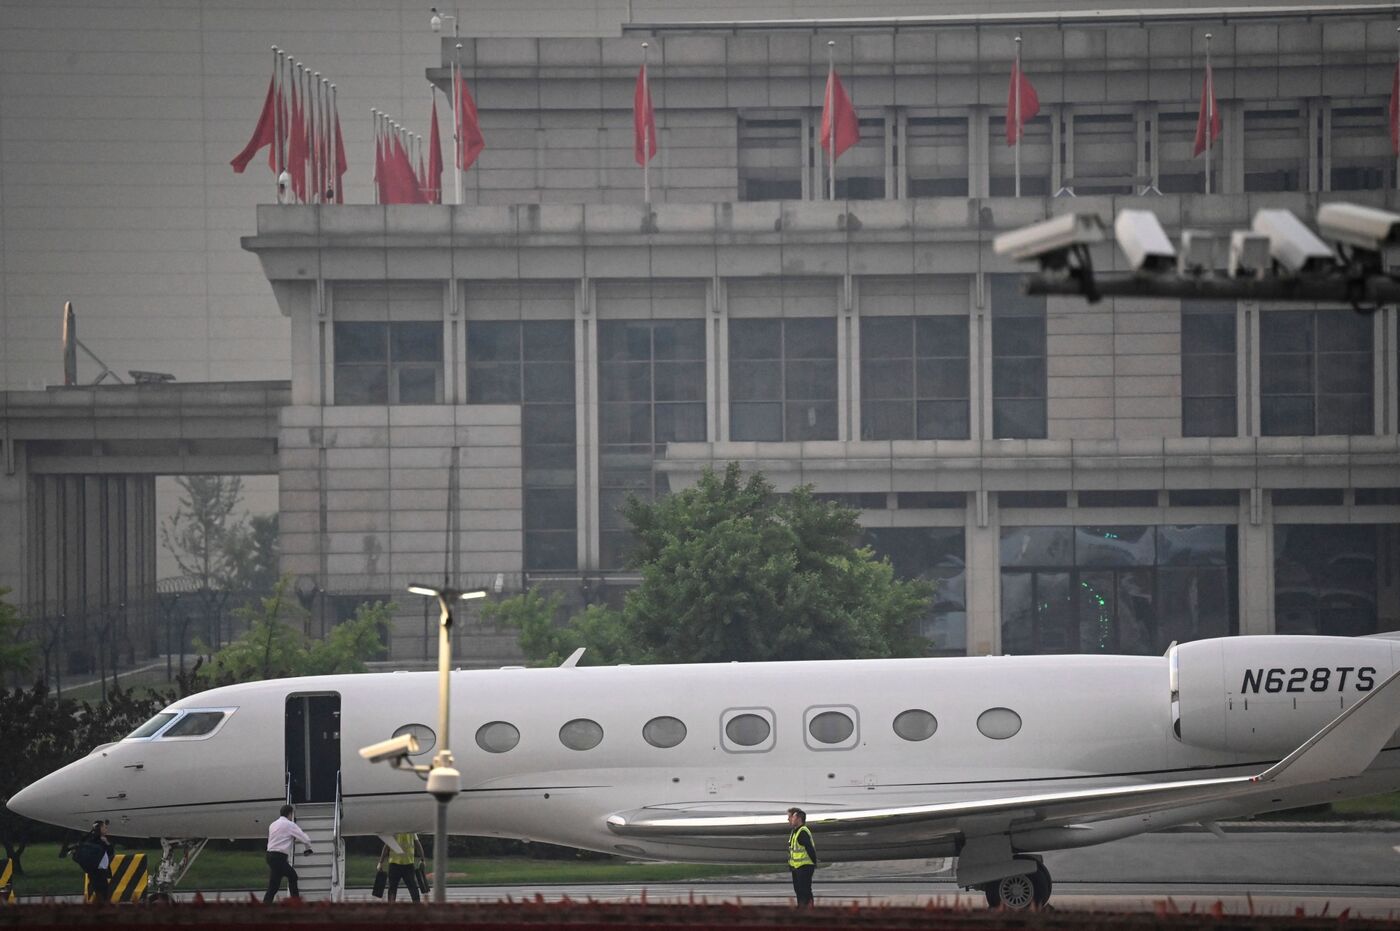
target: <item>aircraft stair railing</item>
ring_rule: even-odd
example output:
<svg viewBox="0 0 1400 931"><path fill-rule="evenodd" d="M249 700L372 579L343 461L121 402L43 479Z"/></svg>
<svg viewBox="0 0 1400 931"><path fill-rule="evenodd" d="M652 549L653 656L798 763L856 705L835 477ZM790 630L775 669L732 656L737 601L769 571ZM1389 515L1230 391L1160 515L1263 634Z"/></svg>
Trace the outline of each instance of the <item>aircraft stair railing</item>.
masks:
<svg viewBox="0 0 1400 931"><path fill-rule="evenodd" d="M343 901L345 890L345 864L346 856L345 845L340 832L343 818L343 791L341 770L336 772L336 789L334 809L331 891L331 901Z"/></svg>

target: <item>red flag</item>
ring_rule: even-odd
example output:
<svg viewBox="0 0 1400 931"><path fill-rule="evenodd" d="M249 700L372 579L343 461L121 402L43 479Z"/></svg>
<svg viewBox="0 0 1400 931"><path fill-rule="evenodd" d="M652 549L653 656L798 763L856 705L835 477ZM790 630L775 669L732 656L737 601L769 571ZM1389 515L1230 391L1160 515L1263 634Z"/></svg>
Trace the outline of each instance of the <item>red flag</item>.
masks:
<svg viewBox="0 0 1400 931"><path fill-rule="evenodd" d="M408 154L399 137L395 135L391 141L390 168L391 188L388 203L411 204L424 202L415 172Z"/></svg>
<svg viewBox="0 0 1400 931"><path fill-rule="evenodd" d="M639 70L634 91L634 158L639 165L643 165L657 154L658 150L656 125L645 64Z"/></svg>
<svg viewBox="0 0 1400 931"><path fill-rule="evenodd" d="M348 169L348 164L345 151L337 107L335 111L334 143L335 147L335 179L334 198L336 204L344 204L343 178Z"/></svg>
<svg viewBox="0 0 1400 931"><path fill-rule="evenodd" d="M1221 135L1222 119L1216 100L1213 83L1212 67L1207 63L1204 77L1193 153L1193 157L1199 156L1208 147L1207 132L1207 124L1209 120L1209 143L1213 143Z"/></svg>
<svg viewBox="0 0 1400 931"><path fill-rule="evenodd" d="M306 190L305 177L306 144L305 123L297 89L294 83L291 95L291 115L290 136L288 144L287 169L290 175L292 189L298 200L304 202Z"/></svg>
<svg viewBox="0 0 1400 931"><path fill-rule="evenodd" d="M442 203L442 183L443 165L438 115L436 105L436 98L434 93L431 114L427 173L428 199L430 203Z"/></svg>
<svg viewBox="0 0 1400 931"><path fill-rule="evenodd" d="M1392 82L1392 89L1389 104L1389 130L1393 153L1400 155L1400 62L1398 60Z"/></svg>
<svg viewBox="0 0 1400 931"><path fill-rule="evenodd" d="M457 130L458 134L456 158L456 166L463 170L468 170L485 147L484 137L481 132L476 104L471 95L462 74L459 70L456 77L457 101Z"/></svg>
<svg viewBox="0 0 1400 931"><path fill-rule="evenodd" d="M382 204L388 202L387 196L387 186L385 149L383 135L376 130L375 142L374 182L377 194L377 202Z"/></svg>
<svg viewBox="0 0 1400 931"><path fill-rule="evenodd" d="M822 115L820 143L828 158L833 158L833 126L834 130L834 158L838 158L845 151L858 142L860 138L858 118L836 71L832 68L829 73L824 100L824 107Z"/></svg>
<svg viewBox="0 0 1400 931"><path fill-rule="evenodd" d="M1021 69L1018 57L1014 62L1008 94L1006 129L1006 137L1008 146L1017 144L1023 137L1025 123L1036 116L1039 111L1038 96L1029 80ZM1019 86L1019 109L1017 98Z"/></svg>
<svg viewBox="0 0 1400 931"><path fill-rule="evenodd" d="M273 145L275 150L276 134L276 121L275 79L270 79L264 104L252 137L242 151L230 161L235 173L243 173L255 154L264 146ZM272 165L275 172L275 152L269 154L273 160Z"/></svg>

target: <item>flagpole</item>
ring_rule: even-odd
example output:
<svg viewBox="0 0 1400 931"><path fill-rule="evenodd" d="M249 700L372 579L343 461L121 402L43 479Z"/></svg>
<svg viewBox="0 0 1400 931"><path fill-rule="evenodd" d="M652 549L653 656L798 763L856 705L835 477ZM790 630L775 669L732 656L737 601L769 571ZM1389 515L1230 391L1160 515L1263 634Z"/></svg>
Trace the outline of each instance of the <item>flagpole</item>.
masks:
<svg viewBox="0 0 1400 931"><path fill-rule="evenodd" d="M329 145L333 151L335 163L332 173L335 179L333 202L342 203L344 198L341 188L342 179L339 173L339 149L333 136ZM337 87L335 83L330 83L330 90L333 128L332 135L339 128L338 110L338 98Z"/></svg>
<svg viewBox="0 0 1400 931"><path fill-rule="evenodd" d="M375 151L374 162L374 168L372 174L372 186L374 194L374 203L380 203L379 193L380 189L380 173L381 169L380 160L380 136L379 113L378 109L371 106L372 124L372 139Z"/></svg>
<svg viewBox="0 0 1400 931"><path fill-rule="evenodd" d="M312 86L315 96L315 104L312 114L312 135L316 157L314 161L317 167L313 174L312 182L316 187L314 203L323 203L324 192L320 175L323 157L322 150L322 137L324 126L324 112L322 108L321 91L322 78L319 72L314 72L312 78Z"/></svg>
<svg viewBox="0 0 1400 931"><path fill-rule="evenodd" d="M1213 77L1210 54L1212 34L1206 32L1206 59L1205 82L1206 86L1205 163L1205 181L1204 194L1211 195L1212 153L1212 140L1215 115L1214 111L1215 103L1213 87Z"/></svg>
<svg viewBox="0 0 1400 931"><path fill-rule="evenodd" d="M279 49L274 44L271 48L273 55L273 63L272 96L274 133L273 148L273 169L275 190L278 186L278 180L280 176L280 163L281 159L280 142L280 110L278 90L279 86Z"/></svg>
<svg viewBox="0 0 1400 931"><path fill-rule="evenodd" d="M1018 34L1015 38L1015 64L1013 73L1015 110L1013 128L1015 143L1013 148L1014 170L1014 197L1021 197L1021 146L1024 130L1024 126L1021 117L1022 112L1021 87L1022 83L1021 60L1021 50L1022 36Z"/></svg>
<svg viewBox="0 0 1400 931"><path fill-rule="evenodd" d="M642 114L643 134L642 159L644 186L644 204L650 205L649 172L650 150L650 126L647 115L651 110L649 79L646 68L649 56L649 43L643 41L642 45L643 57L643 108Z"/></svg>
<svg viewBox="0 0 1400 931"><path fill-rule="evenodd" d="M454 173L456 201L459 205L463 203L463 181L461 167L461 162L463 147L461 120L461 103L459 91L461 65L460 60L463 44L458 41L455 45L455 53L453 67L453 102L454 124ZM454 19L454 36L456 27Z"/></svg>
<svg viewBox="0 0 1400 931"><path fill-rule="evenodd" d="M330 116L330 83L328 78L322 77L321 82L321 92L320 101L322 116L322 126L321 141L322 151L320 189L320 194L323 204L331 202L329 181L332 175L332 167L330 163L331 151L333 147L332 138L332 128Z"/></svg>
<svg viewBox="0 0 1400 931"><path fill-rule="evenodd" d="M442 198L440 189L441 181L440 176L436 179L429 179L431 183L437 185L432 190L433 203L442 203ZM430 111L430 121L435 108L435 87L429 81ZM430 122L429 139L430 145L432 140L431 133L433 124ZM427 155L431 163L432 153L431 150ZM440 141L438 152L440 159Z"/></svg>
<svg viewBox="0 0 1400 931"><path fill-rule="evenodd" d="M1397 36L1397 73L1400 73L1400 25L1396 27ZM1396 152L1396 187L1400 190L1400 152ZM1393 100L1391 106L1395 105Z"/></svg>
<svg viewBox="0 0 1400 931"><path fill-rule="evenodd" d="M825 106L825 112L827 116L829 140L828 150L829 170L829 199L834 201L836 197L836 180L835 176L836 164L836 115L834 111L834 40L828 40L828 63L829 67Z"/></svg>

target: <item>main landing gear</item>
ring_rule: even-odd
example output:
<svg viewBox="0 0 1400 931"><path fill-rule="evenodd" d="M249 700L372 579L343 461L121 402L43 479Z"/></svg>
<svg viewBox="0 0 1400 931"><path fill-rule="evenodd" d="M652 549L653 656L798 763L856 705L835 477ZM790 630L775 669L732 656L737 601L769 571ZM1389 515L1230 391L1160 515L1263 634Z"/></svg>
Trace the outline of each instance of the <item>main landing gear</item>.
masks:
<svg viewBox="0 0 1400 931"><path fill-rule="evenodd" d="M1052 889L1052 881L1049 873L1042 863L1037 862L1035 871L1029 873L1009 876L983 884L981 888L985 895L988 905L993 908L1001 907L1014 911L1043 907L1049 900Z"/></svg>

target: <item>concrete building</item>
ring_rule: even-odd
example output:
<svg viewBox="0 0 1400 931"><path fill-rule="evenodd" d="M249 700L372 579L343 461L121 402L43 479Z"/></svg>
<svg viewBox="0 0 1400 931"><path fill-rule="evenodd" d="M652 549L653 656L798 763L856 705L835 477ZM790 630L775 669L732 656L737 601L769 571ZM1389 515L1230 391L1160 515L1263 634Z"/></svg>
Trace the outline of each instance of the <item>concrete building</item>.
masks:
<svg viewBox="0 0 1400 931"><path fill-rule="evenodd" d="M735 25L637 24L566 37L467 37L460 53L489 144L456 206L243 207L244 249L256 255L289 328L248 346L274 345L289 358L290 394L275 427L284 569L332 596L396 595L408 580L450 571L471 585L559 584L594 600L625 584L626 535L615 509L628 493L660 494L732 459L765 471L782 489L805 482L858 508L872 544L904 573L941 580L925 630L942 652L1161 651L1170 641L1230 633L1357 633L1400 628L1400 450L1396 311L1278 305L1029 299L1017 291L1017 268L991 254L993 235L1063 211L1154 210L1168 228L1243 229L1260 206L1284 206L1307 218L1328 198L1400 208L1385 114L1396 57L1397 8L1290 7L1237 10L986 16L959 9L937 18ZM817 135L829 47L860 115L862 142L839 161L836 200L826 200ZM647 206L632 153L631 100L641 41L648 41L660 147ZM1018 198L1005 136L1006 87L1016 34L1042 109L1027 127ZM1208 31L1224 128L1207 197L1202 160L1191 158ZM419 617L402 618L394 655L409 658L424 646ZM427 77L443 87L457 41L442 38ZM34 480L16 466L4 478L5 500L25 500ZM1107 246L1093 256L1101 269L1121 262ZM9 407L42 406L16 392Z"/></svg>

